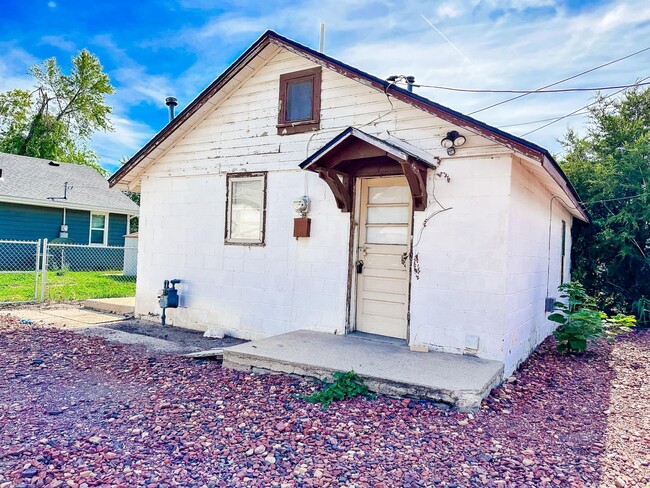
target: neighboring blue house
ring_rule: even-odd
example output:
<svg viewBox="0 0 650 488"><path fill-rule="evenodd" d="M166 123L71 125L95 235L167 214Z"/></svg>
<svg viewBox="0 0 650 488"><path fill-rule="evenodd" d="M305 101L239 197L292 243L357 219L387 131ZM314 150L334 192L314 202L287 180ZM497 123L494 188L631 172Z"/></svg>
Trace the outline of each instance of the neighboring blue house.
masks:
<svg viewBox="0 0 650 488"><path fill-rule="evenodd" d="M91 167L36 158L0 153L0 240L35 241L39 239L57 240L61 242L97 246L124 246L124 236L129 233L129 219L139 213L139 207L121 191L110 189L104 177Z"/></svg>

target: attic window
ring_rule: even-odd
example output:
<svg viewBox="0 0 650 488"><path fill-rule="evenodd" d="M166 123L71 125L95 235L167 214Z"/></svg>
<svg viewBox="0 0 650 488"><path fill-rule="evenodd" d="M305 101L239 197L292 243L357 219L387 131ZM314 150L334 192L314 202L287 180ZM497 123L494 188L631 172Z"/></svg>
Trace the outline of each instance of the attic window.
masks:
<svg viewBox="0 0 650 488"><path fill-rule="evenodd" d="M318 130L320 125L321 67L280 75L279 99L278 134L283 135Z"/></svg>

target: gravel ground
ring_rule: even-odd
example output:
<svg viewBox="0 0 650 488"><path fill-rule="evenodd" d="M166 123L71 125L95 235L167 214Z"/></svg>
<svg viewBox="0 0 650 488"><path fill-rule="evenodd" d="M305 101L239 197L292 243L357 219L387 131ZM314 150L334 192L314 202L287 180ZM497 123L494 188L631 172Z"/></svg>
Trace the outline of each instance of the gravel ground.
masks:
<svg viewBox="0 0 650 488"><path fill-rule="evenodd" d="M218 364L168 356L146 356L141 350L59 330L22 325L5 318L0 327L0 487L39 486L58 487L133 486L368 486L379 487L424 486L468 487L477 486L591 486L646 487L650 479L650 332L632 334L613 346L602 344L582 358L560 357L548 339L506 385L494 391L474 415L436 409L430 403L386 398L362 399L335 404L325 411L294 396L312 392L315 384L283 375L261 376L224 370Z"/></svg>
<svg viewBox="0 0 650 488"><path fill-rule="evenodd" d="M205 337L202 332L171 326L162 327L161 325L154 323L132 319L125 321L105 324L103 327L130 333L143 335L160 339L168 340L181 345L196 347L205 350L214 349L236 345L246 341L226 336L222 338L213 338Z"/></svg>

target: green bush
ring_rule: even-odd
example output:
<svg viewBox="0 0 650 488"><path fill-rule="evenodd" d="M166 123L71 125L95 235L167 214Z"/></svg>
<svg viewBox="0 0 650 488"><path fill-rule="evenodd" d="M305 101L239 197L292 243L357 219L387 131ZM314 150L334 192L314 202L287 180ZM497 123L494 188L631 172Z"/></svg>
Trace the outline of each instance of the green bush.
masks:
<svg viewBox="0 0 650 488"><path fill-rule="evenodd" d="M553 333L558 342L557 349L561 352L584 352L587 348L588 342L595 342L602 338L612 341L617 335L631 331L637 321L633 316L618 314L610 318L604 313L598 310L595 299L587 294L583 285L576 281L561 284L559 288L563 300L555 303L556 312L549 315L547 319L560 324Z"/></svg>
<svg viewBox="0 0 650 488"><path fill-rule="evenodd" d="M632 312L637 318L638 325L644 327L650 327L650 299L642 297L637 300L633 302L631 309Z"/></svg>
<svg viewBox="0 0 650 488"><path fill-rule="evenodd" d="M334 381L323 389L314 393L308 397L300 397L311 403L321 403L323 409L327 409L333 401L337 401L354 398L358 396L363 396L369 398L374 398L374 396L365 384L363 378L353 371L346 372L348 373L336 372L333 373Z"/></svg>

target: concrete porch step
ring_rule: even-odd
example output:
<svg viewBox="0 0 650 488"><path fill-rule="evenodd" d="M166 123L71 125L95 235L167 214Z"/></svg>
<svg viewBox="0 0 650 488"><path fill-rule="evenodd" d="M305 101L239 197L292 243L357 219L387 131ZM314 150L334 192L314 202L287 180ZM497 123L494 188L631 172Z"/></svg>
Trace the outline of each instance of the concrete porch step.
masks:
<svg viewBox="0 0 650 488"><path fill-rule="evenodd" d="M364 378L369 388L376 392L388 395L427 399L452 405L463 411L479 408L482 399L502 381L504 363L460 355L436 352L422 353L410 351L405 345L367 339L354 335L337 335L301 330L246 343L223 349L223 367L244 371L285 373L318 378L330 378L334 371L354 371Z"/></svg>
<svg viewBox="0 0 650 488"><path fill-rule="evenodd" d="M123 297L119 298L89 299L83 302L83 307L94 310L118 314L125 315L133 315L135 308L135 297Z"/></svg>

